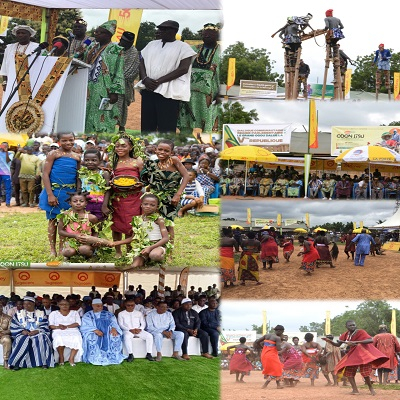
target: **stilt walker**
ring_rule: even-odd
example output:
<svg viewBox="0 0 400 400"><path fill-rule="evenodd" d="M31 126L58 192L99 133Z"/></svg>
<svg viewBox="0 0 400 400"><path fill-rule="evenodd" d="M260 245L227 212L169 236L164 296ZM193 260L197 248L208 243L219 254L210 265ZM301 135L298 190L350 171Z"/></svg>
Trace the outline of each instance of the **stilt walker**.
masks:
<svg viewBox="0 0 400 400"><path fill-rule="evenodd" d="M326 50L325 69L323 86L322 95L322 99L324 99L326 88L326 83L330 60L332 60L333 64L334 80L333 79L334 87L334 100L343 100L342 83L340 68L340 59L338 41L344 38L342 30L344 27L339 18L333 17L333 9L326 10L325 26L326 36L325 34L326 42Z"/></svg>
<svg viewBox="0 0 400 400"><path fill-rule="evenodd" d="M391 92L390 69L390 64L391 54L389 49L384 49L384 44L380 44L378 49L375 53L375 57L372 65L377 65L376 76L376 100L378 100L379 95L382 82L382 72L385 80L385 86L388 92L389 102L391 99Z"/></svg>

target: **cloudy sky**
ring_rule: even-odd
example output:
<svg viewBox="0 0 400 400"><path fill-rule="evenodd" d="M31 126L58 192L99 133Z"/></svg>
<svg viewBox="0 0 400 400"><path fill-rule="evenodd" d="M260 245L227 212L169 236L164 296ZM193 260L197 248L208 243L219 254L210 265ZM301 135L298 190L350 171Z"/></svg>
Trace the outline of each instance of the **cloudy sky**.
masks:
<svg viewBox="0 0 400 400"><path fill-rule="evenodd" d="M286 24L287 16L304 16L308 13L314 15L309 24L315 29L321 29L325 27L324 19L326 10L332 7L334 16L340 19L344 27L343 31L345 38L340 41L341 48L353 61L359 56L369 55L377 50L380 43L396 52L400 51L397 44L398 28L396 13L389 12L383 18L379 7L367 7L358 2L353 2L345 0L337 0L329 2L324 2L313 0L302 2L295 0L288 0L280 3L262 2L258 0L248 0L244 2L239 0L224 0L223 4L225 21L223 38L225 47L238 41L244 42L246 48L265 48L270 53L270 58L276 62L272 72L283 73L283 48L278 35L271 39L271 35ZM302 58L310 66L311 72L308 83L323 83L325 58L324 35L313 38L302 43ZM373 28L384 18L384 29ZM328 84L332 79L332 66L331 64Z"/></svg>
<svg viewBox="0 0 400 400"><path fill-rule="evenodd" d="M143 10L142 22L153 22L157 25L164 21L171 19L180 23L180 29L179 33L181 33L183 28L188 27L194 32L196 32L201 29L205 23L222 23L223 21L222 11L214 10L198 10L194 11L180 10ZM84 19L88 22L88 28L96 27L104 22L108 20L109 10L86 10L82 10Z"/></svg>
<svg viewBox="0 0 400 400"><path fill-rule="evenodd" d="M364 226L368 227L376 225L378 220L385 220L392 216L394 212L395 204L393 201L347 201L343 200L326 202L324 201L301 200L269 201L264 199L258 200L228 200L224 199L222 205L222 214L221 218L235 218L239 220L246 220L247 214L247 208L251 208L252 218L260 218L276 220L277 214L280 213L283 220L290 219L305 220L305 214L310 213L310 226L321 225L325 223L341 222L345 223L353 221L358 223L363 220Z"/></svg>
<svg viewBox="0 0 400 400"><path fill-rule="evenodd" d="M330 311L332 318L346 311L354 310L362 301L296 301L270 301L242 300L238 301L234 300L224 300L221 304L221 309L223 317L223 322L222 326L224 330L240 330L251 329L252 324L262 325L262 313L265 309L267 316L267 321L272 327L280 324L284 326L287 332L297 331L301 325L307 325L311 322L323 322L326 316L326 311ZM391 306L398 309L400 308L400 301L387 301Z"/></svg>
<svg viewBox="0 0 400 400"><path fill-rule="evenodd" d="M316 106L318 114L318 126L320 131L330 132L332 126L372 126L387 125L394 121L400 121L400 108L398 102L353 102L349 103L337 102L327 102L317 101ZM259 100L258 101L242 100L241 103L247 111L255 108L258 113L259 119L255 124L286 124L291 123L303 131L302 124L308 129L309 119L309 109L308 102L290 102L290 106L287 102L281 101Z"/></svg>

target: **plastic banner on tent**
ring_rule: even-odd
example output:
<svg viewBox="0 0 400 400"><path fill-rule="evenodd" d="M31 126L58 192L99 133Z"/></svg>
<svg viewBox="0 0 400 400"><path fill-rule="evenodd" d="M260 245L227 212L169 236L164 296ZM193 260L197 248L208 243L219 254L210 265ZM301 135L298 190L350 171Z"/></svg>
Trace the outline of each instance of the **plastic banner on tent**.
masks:
<svg viewBox="0 0 400 400"><path fill-rule="evenodd" d="M8 270L0 270L0 286L9 286L10 284L10 271Z"/></svg>

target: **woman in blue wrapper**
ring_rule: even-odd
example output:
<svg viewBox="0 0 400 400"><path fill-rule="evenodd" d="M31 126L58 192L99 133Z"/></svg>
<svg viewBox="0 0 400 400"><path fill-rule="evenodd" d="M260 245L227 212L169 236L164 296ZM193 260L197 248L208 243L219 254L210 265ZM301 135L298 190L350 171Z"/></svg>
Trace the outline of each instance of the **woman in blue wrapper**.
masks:
<svg viewBox="0 0 400 400"><path fill-rule="evenodd" d="M68 202L69 196L68 192L76 192L78 183L78 176L77 172L80 166L81 159L79 155L71 150L74 145L75 137L73 133L58 133L59 148L49 153L45 162L42 176L44 188L41 193L39 199L39 207L46 212L46 217L48 220L48 237L50 245L50 252L52 256L57 256L56 245L56 238L57 234L56 223L56 217L61 211L69 209L70 205ZM60 239L59 247L61 252L62 246L62 242Z"/></svg>

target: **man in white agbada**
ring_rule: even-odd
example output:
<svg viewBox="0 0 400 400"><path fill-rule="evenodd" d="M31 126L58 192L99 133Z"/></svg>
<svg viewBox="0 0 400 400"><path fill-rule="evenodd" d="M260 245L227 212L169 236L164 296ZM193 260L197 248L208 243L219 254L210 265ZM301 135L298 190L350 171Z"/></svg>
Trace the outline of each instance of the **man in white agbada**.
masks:
<svg viewBox="0 0 400 400"><path fill-rule="evenodd" d="M190 101L190 82L192 61L196 53L188 44L175 39L179 28L179 22L168 20L157 26L160 39L152 41L141 51L142 58L139 67L141 81L137 83L137 88L141 89L142 100L141 113L141 132L147 132L176 133L176 128L180 101Z"/></svg>
<svg viewBox="0 0 400 400"><path fill-rule="evenodd" d="M118 322L123 332L124 345L128 353L127 362L132 362L134 359L132 338L140 338L146 342L146 359L150 361L155 361L151 354L153 347L153 335L145 331L146 324L144 316L140 311L135 310L135 304L134 300L125 300L124 304L126 309L118 314Z"/></svg>
<svg viewBox="0 0 400 400"><path fill-rule="evenodd" d="M161 361L162 357L162 344L164 338L171 339L174 341L172 358L185 361L179 354L184 337L183 332L175 331L175 322L172 313L168 312L168 305L164 300L158 303L156 310L149 313L146 318L147 325L146 330L153 335L157 354L156 361Z"/></svg>
<svg viewBox="0 0 400 400"><path fill-rule="evenodd" d="M10 44L5 49L3 62L0 70L0 74L3 78L2 88L3 86L3 92L6 92L7 84L10 83L9 87L12 88L14 82L8 82L8 77L11 76L15 78L16 74L15 68L15 54L23 54L27 56L38 47L38 43L32 42L30 41L31 37L35 36L36 32L34 29L27 25L17 25L12 29L12 33L16 38L18 42ZM7 100L7 96L3 96L3 103Z"/></svg>

